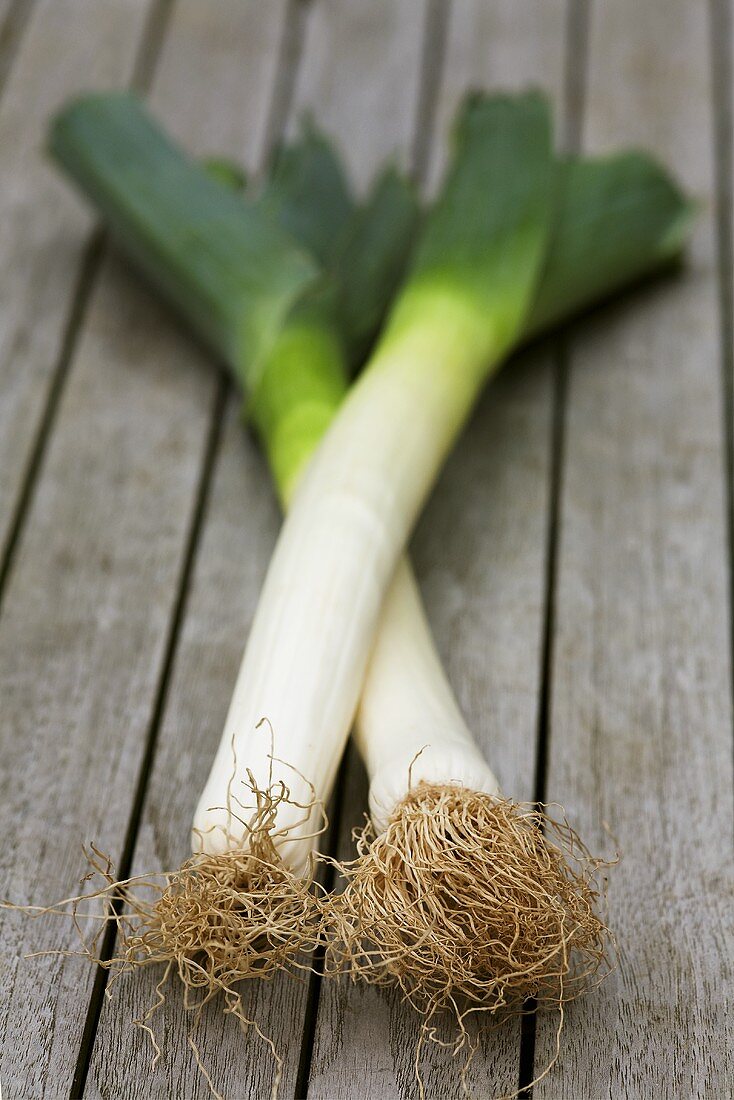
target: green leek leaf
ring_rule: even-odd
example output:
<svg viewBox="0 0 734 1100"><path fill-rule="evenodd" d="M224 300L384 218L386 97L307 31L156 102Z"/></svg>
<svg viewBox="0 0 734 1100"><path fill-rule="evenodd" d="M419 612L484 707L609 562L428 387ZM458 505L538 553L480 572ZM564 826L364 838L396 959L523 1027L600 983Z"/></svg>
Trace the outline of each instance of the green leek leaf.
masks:
<svg viewBox="0 0 734 1100"><path fill-rule="evenodd" d="M302 134L296 141L283 146L276 152L270 174L265 182L259 201L259 206L296 240L303 244L322 266L328 266L336 253L340 239L355 211L355 205L342 164L331 144L311 123L306 123Z"/></svg>
<svg viewBox="0 0 734 1100"><path fill-rule="evenodd" d="M408 278L388 321L385 339L393 338L396 329L412 325L437 308L445 315L460 310L463 316L462 327L473 332L472 356L480 355L483 345L488 359L498 360L515 342L536 291L539 273L548 247L555 206L558 172L551 145L551 120L548 102L542 94L533 91L518 95L471 95L461 111L455 137L456 149L437 200L424 219Z"/></svg>
<svg viewBox="0 0 734 1100"><path fill-rule="evenodd" d="M50 151L103 214L115 236L129 254L188 321L229 363L237 365L246 383L255 379L262 361L293 303L321 277L318 266L312 257L252 203L246 201L221 184L172 143L133 94L115 93L86 96L67 107L55 118L50 131Z"/></svg>
<svg viewBox="0 0 734 1100"><path fill-rule="evenodd" d="M671 177L650 155L640 152L625 152L598 158L571 158L562 165L558 217L553 242L526 330L528 336L550 329L572 314L587 308L674 261L680 254L695 216L697 206L686 198Z"/></svg>
<svg viewBox="0 0 734 1100"><path fill-rule="evenodd" d="M356 368L363 363L407 268L419 221L420 208L415 190L406 178L394 167L388 167L376 179L364 203L353 216L333 267L338 297L338 316L347 344L351 364Z"/></svg>

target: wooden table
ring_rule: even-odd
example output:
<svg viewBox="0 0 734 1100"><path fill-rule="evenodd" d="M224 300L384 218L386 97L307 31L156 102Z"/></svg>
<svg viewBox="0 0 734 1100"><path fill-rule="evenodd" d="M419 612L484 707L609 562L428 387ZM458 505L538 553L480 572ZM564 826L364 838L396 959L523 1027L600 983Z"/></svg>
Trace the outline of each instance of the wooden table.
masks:
<svg viewBox="0 0 734 1100"><path fill-rule="evenodd" d="M609 916L619 941L619 967L600 992L569 1010L561 1061L534 1091L535 1098L722 1097L731 1094L732 864L731 556L733 523L731 24L726 0L340 0L0 0L0 586L0 894L31 904L65 896L84 870L80 842L94 839L124 869L174 868L187 852L189 820L216 744L279 517L262 461L241 425L236 399L215 367L115 258L81 204L45 161L40 147L50 113L80 88L133 85L148 92L155 110L192 151L236 155L253 171L306 107L341 144L358 187L390 153L431 187L442 169L448 121L465 87L541 85L554 94L567 145L597 150L636 142L657 150L703 202L687 270L589 318L510 367L488 392L445 472L416 534L413 550L435 633L461 701L508 793L559 800L592 847L610 849L604 821L620 843L624 859L612 879ZM0 1077L4 1097L204 1098L210 1095L187 1046L181 1002L172 994L162 1025L163 1056L153 1069L147 1037L129 1025L153 997L153 975L122 983L111 1002L87 963L63 956L22 961L22 953L75 944L67 924L2 915L0 949ZM248 991L248 1003L285 1058L280 1096L320 1098L414 1097L415 1022L396 997L342 984L282 980ZM554 1021L544 1017L486 1033L468 1081L475 1096L489 1098L528 1082L553 1051ZM212 1011L198 1033L202 1054L220 1091L231 1098L268 1097L275 1068L264 1044ZM364 774L349 757L335 845L344 853L365 805ZM430 1049L423 1065L429 1098L459 1097L458 1074L444 1051Z"/></svg>

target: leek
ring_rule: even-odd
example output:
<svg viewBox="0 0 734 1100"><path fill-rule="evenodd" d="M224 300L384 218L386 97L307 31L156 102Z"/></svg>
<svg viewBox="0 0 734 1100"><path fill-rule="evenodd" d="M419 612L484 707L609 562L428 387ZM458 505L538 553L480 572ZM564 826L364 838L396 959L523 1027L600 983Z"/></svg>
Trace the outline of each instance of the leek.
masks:
<svg viewBox="0 0 734 1100"><path fill-rule="evenodd" d="M316 802L327 798L362 683L356 739L368 766L375 841L366 843L334 918L352 964L369 979L397 978L411 996L419 984L432 1005L445 1002L456 987L499 1005L511 999L512 979L496 962L466 971L467 930L450 910L396 904L374 884L386 847L399 855L402 880L420 883L421 844L406 832L405 821L436 821L431 854L453 890L458 867L446 867L447 840L470 805L476 833L463 839L473 858L458 871L476 879L486 898L472 894L474 921L503 911L476 855L482 827L521 849L536 821L507 809L496 780L470 736L439 663L408 566L396 560L437 469L488 375L524 333L532 336L678 257L693 211L664 171L640 153L590 160L552 158L546 108L537 96L472 100L464 111L454 164L439 201L420 229L410 194L393 174L385 176L367 210L354 212L347 192L335 178L323 194L340 196L314 218L320 190L298 157L264 198L236 204L170 145L130 97L94 97L65 110L52 131L52 151L100 208L121 243L191 323L229 363L249 396L248 408L266 448L282 501L292 508L270 570L215 766L197 812L195 838L211 851L230 851L248 841L240 792L231 799L232 752L262 790L279 779L291 796L278 802L276 834L281 857L300 873L311 851ZM577 930L593 961L601 926L569 911L589 898L551 859L550 909ZM368 367L347 401L347 361L365 353L411 251L415 256ZM323 146L312 160L321 179L335 168ZM522 971L521 995L540 992L539 981ZM275 761L258 722L263 716L272 723ZM360 940L369 924L379 950L363 953ZM266 244L279 261L257 268ZM394 250L379 249L378 224ZM519 917L510 911L507 925L513 938ZM375 245L374 263L358 259ZM309 459L326 432L326 439L310 467ZM437 947L430 926L446 937Z"/></svg>

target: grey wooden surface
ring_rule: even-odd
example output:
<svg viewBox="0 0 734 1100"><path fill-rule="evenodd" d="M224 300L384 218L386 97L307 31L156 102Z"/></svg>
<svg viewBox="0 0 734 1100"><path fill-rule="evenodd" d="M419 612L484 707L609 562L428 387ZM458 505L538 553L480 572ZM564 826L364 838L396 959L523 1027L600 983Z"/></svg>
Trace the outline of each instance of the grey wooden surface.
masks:
<svg viewBox="0 0 734 1100"><path fill-rule="evenodd" d="M54 108L81 88L136 83L179 138L196 151L235 155L256 171L271 144L307 108L340 142L360 188L380 161L393 154L431 189L441 174L449 119L464 88L540 84L554 95L562 132L595 150L633 141L656 148L705 202L687 273L601 312L511 366L488 391L436 489L412 546L436 638L464 708L507 791L559 800L592 843L609 847L604 822L618 835L625 858L611 880L610 916L620 944L620 967L601 992L569 1010L561 1061L534 1092L547 1098L731 1095L732 894L731 531L732 504L731 21L726 0L347 0L18 0L0 5L0 829L0 895L36 904L63 895L84 869L79 842L92 839L136 871L171 867L186 854L191 813L216 743L279 518L263 464L218 371L95 236L90 217L41 157L44 127ZM128 1023L152 998L152 977L126 982L109 1001L87 965L76 958L21 960L26 951L74 944L67 926L0 917L0 1080L4 1097L204 1097L175 993L162 1019L163 1057L153 1070L145 1037ZM281 1096L413 1098L415 1022L394 996L336 983L277 981L247 991L248 1003L284 1056ZM230 1097L268 1097L275 1068L262 1042L211 1011L197 1037L218 1089ZM554 1034L548 1020L486 1032L468 1084L478 1098L514 1090L547 1061ZM343 853L366 801L362 768L350 754L334 843ZM423 1067L429 1097L460 1095L456 1069L445 1052L431 1049Z"/></svg>

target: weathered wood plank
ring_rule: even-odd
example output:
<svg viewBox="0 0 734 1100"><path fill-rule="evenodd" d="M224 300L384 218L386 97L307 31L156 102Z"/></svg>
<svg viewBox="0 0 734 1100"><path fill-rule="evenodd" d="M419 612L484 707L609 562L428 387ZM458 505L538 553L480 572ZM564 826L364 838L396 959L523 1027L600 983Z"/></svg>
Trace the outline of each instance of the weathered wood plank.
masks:
<svg viewBox="0 0 734 1100"><path fill-rule="evenodd" d="M195 804L206 777L220 736L250 621L279 524L278 511L256 446L245 436L234 397L230 402L204 530L198 551L135 853L134 874L177 867L190 852L190 829ZM196 0L185 0L176 8L152 92L153 105L187 147L244 156L253 171L263 158L286 4L260 6L255 1L219 0L204 7ZM185 1039L189 1026L175 982L160 1023L165 1055L153 1069L150 1040L130 1023L152 1004L160 974L146 973L121 984L112 1000L104 1004L90 1066L87 1096L162 1096L209 1097L209 1088ZM202 1057L219 1090L226 1096L268 1096L273 1083L276 1066L266 1046L253 1033L245 1039L234 1022L214 1005L195 1034ZM308 985L286 979L269 984L255 983L245 992L246 1008L286 1057L281 1088L283 1096L294 1093Z"/></svg>
<svg viewBox="0 0 734 1100"><path fill-rule="evenodd" d="M193 365L185 339L165 341L164 319L155 316L144 293L124 293L124 281L110 267L92 303L89 319L59 415L59 421L8 589L0 627L0 691L3 701L2 738L3 773L0 818L6 840L0 860L0 895L39 904L68 894L83 870L79 841L93 838L118 859L148 726L180 571L211 402L211 380ZM21 962L24 951L72 945L74 938L67 924L36 924L3 915L2 1081L9 1096L66 1095L92 980L91 968L69 960Z"/></svg>
<svg viewBox="0 0 734 1100"><path fill-rule="evenodd" d="M93 838L119 859L158 692L219 382L206 360L135 279L108 261L92 301L58 412L55 429L7 591L0 628L0 695L3 699L0 819L5 840L0 857L0 894L25 902L41 902L65 895L84 869L78 841ZM202 6L191 0L177 8L174 38L155 97L157 106L183 130L190 119L190 143L258 158L272 91L284 5L221 0ZM86 963L66 959L19 961L24 951L73 945L72 930L58 922L36 924L3 915L0 1071L6 1096L68 1096L94 974ZM132 17L132 5L110 4L110 8Z"/></svg>
<svg viewBox="0 0 734 1100"><path fill-rule="evenodd" d="M536 1097L729 1096L732 1080L726 1049L731 1037L733 929L731 702L719 328L712 210L713 164L707 13L704 0L657 0L646 5L620 0L593 8L586 139L592 148L634 142L655 148L706 201L688 268L681 278L647 291L625 309L609 309L573 342L562 502L548 796L559 800L590 843L609 848L600 823L606 820L622 846L623 862L610 878L610 921L619 941L619 968L601 990L569 1011L561 1062L535 1091ZM537 1067L543 1067L553 1047L549 1024L539 1027Z"/></svg>
<svg viewBox="0 0 734 1100"><path fill-rule="evenodd" d="M48 120L61 103L84 88L117 86L129 82L151 0L114 0L95 6L93 16L88 0L40 0L26 28L0 102L0 269L6 273L0 298L0 556L4 551L63 344L91 225L91 217L45 159L43 148Z"/></svg>
<svg viewBox="0 0 734 1100"><path fill-rule="evenodd" d="M134 873L177 867L190 851L190 828L197 797L205 782L222 729L249 624L279 524L277 506L268 486L268 471L242 427L237 401L230 401L222 445L226 460L219 462L208 507L208 517L200 547L136 849ZM163 1038L163 1057L153 1069L149 1038L130 1024L153 1004L159 973L148 972L122 982L102 1012L85 1094L92 1097L176 1097L205 1100L211 1094L185 1039L191 1023L184 1013L178 988L173 982L157 1029ZM252 1034L244 1039L233 1020L224 1018L220 1004L214 1004L195 1034L203 1059L219 1091L227 1097L269 1097L276 1065L264 1044ZM255 982L244 991L245 1008L274 1041L285 1062L281 1096L293 1095L308 985L285 979L266 984Z"/></svg>
<svg viewBox="0 0 734 1100"><path fill-rule="evenodd" d="M549 354L540 352L517 363L494 383L449 463L420 524L413 545L414 558L439 648L467 717L508 793L524 799L532 796L543 625L545 556L551 435L551 378ZM445 65L437 102L436 138L429 162L429 184L434 188L445 162L449 127L461 97L472 86L520 87L529 82L544 85L560 101L563 86L564 0L538 5L511 0L486 6L479 0L463 0L453 6L447 33ZM391 994L339 983L322 984L309 1096L314 1098L413 1097L418 1093L413 1064L418 1032L416 1018ZM470 1091L481 1096L513 1091L518 1082L519 1028L512 1026L486 1034L467 1081ZM461 1096L458 1068L447 1053L428 1043L421 1066L428 1096ZM340 842L341 856L351 854L350 834L366 809L366 787L362 767L351 756Z"/></svg>
<svg viewBox="0 0 734 1100"><path fill-rule="evenodd" d="M407 0L399 5L383 0L367 3L362 0L313 0L306 22L303 58L299 69L289 127L292 132L305 112L312 112L321 127L337 140L355 184L364 191L377 168L393 156L407 169L415 123L419 107L421 55L427 8L427 0Z"/></svg>

